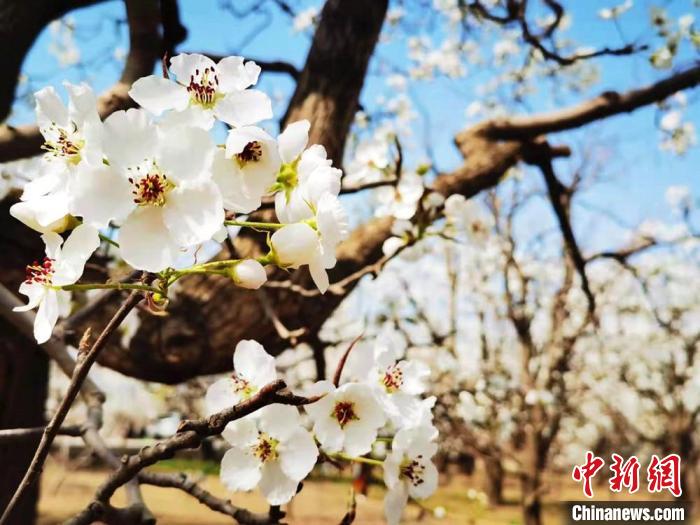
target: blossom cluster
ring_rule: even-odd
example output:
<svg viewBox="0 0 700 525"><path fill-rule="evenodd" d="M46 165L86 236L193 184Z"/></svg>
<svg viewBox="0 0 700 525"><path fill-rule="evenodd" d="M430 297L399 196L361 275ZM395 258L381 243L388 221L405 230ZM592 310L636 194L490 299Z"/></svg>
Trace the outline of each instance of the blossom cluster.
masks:
<svg viewBox="0 0 700 525"><path fill-rule="evenodd" d="M437 451L437 431L432 422L433 397L422 399L429 370L420 362L398 359L395 350L377 344L369 364L363 358L364 375L338 385L328 381L319 381L309 387L305 394L316 401L304 406L303 417L297 407L277 404L269 405L250 415L229 423L222 434L230 446L222 459L220 475L224 485L232 491L248 491L258 487L270 505L281 505L289 502L297 492L299 483L308 476L321 455L332 460L366 463L382 467L387 488L385 511L388 524L398 524L409 498L420 500L428 497L437 489L438 473L432 459ZM214 414L250 398L264 386L277 379L275 360L255 341L245 340L238 343L234 353L234 373L213 383L208 389L205 400L208 414ZM383 461L366 455L379 454L377 442L390 432L394 433L390 448Z"/></svg>
<svg viewBox="0 0 700 525"><path fill-rule="evenodd" d="M155 273L154 286L141 286L159 298L167 297L167 287L188 273L213 273L228 276L239 286L258 289L267 280L265 265L289 268L307 266L321 293L330 286L326 271L335 265L335 247L347 236L347 216L338 198L342 172L333 166L322 145L308 145L309 121L293 122L276 139L256 124L272 117L271 101L265 93L254 89L261 67L240 57L226 57L216 63L204 55L183 54L173 57L165 77L149 76L136 80L128 94L141 107L114 112L102 122L95 95L87 85L64 84L69 94L66 105L52 86L35 93L37 122L44 139L40 176L26 184L20 201L11 208L12 215L43 235L47 257L30 265L20 291L30 299L22 309L38 308L34 333L39 342L47 341L58 318L70 310L70 291L103 287L76 284L88 259L104 240L118 248L118 256L135 269ZM267 232L269 252L257 258L197 264L196 255L205 243L225 240L229 226L248 227ZM236 214L248 215L259 209L265 200L273 205L279 222L269 223L237 220ZM228 130L224 145L215 142L216 122L224 123ZM64 242L60 234L70 232Z"/></svg>

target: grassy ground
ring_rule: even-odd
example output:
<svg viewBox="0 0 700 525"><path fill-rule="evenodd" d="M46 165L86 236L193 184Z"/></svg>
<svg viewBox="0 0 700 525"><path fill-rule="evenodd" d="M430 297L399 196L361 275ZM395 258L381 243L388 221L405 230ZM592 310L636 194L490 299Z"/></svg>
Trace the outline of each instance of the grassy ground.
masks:
<svg viewBox="0 0 700 525"><path fill-rule="evenodd" d="M435 496L425 503L430 509L441 505L448 512L444 518L438 519L414 505L406 512L405 523L412 524L419 522L424 525L450 524L481 525L515 525L521 524L517 485L512 479L506 485L505 496L508 503L493 509L487 508L473 498L473 489L478 489L480 482L478 474L471 477L455 476L441 486ZM102 471L67 468L50 459L43 477L39 525L52 525L60 523L80 510L89 502L96 487L104 480L106 472ZM312 480L306 482L304 488L288 509L288 522L292 525L336 525L346 510L349 493L349 482ZM157 518L160 525L200 525L231 524L231 519L211 511L192 498L176 490L146 486L143 492L148 505ZM544 515L545 524L563 523L558 504L561 501L583 499L579 488L563 476L549 482ZM383 488L371 485L367 498L358 498L356 523L364 525L383 524L382 509ZM266 506L257 493L245 494L234 494L231 499L234 504L259 511L267 510ZM202 487L221 497L227 497L227 491L219 482L217 476L210 471L201 481ZM118 505L124 504L123 494L119 493L113 501ZM602 498L609 494L604 486L597 489ZM177 463L169 466L182 470L187 464ZM649 499L641 490L635 499ZM622 501L628 498L618 496Z"/></svg>

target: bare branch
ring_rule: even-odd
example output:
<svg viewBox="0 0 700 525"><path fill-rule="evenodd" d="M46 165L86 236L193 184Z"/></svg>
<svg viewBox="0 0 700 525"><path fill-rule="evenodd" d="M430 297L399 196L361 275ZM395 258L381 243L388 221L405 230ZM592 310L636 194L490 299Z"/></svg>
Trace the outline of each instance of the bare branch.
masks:
<svg viewBox="0 0 700 525"><path fill-rule="evenodd" d="M41 472L52 443L66 416L81 388L93 363L110 338L127 315L141 300L142 298L141 292L133 292L123 303L91 347L83 352L73 371L72 379L67 391L56 412L47 426L31 464L18 488L0 519L0 525L7 524L11 514L25 492L36 480Z"/></svg>
<svg viewBox="0 0 700 525"><path fill-rule="evenodd" d="M577 128L595 121L622 113L628 113L647 105L658 102L679 91L695 87L700 83L700 62L693 67L645 87L621 93L612 91L605 92L593 99L571 107L545 114L499 119L487 122L482 125L484 134L494 139L507 140L515 140L531 138L548 133L557 132Z"/></svg>

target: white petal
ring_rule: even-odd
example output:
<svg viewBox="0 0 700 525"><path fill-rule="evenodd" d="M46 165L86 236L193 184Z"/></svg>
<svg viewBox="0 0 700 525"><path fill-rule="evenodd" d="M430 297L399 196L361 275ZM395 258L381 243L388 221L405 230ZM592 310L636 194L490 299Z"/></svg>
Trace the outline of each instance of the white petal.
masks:
<svg viewBox="0 0 700 525"><path fill-rule="evenodd" d="M22 312L32 310L38 306L44 298L47 288L41 284L35 283L21 282L19 289L20 293L27 296L28 300L27 305L18 306L13 308L13 311Z"/></svg>
<svg viewBox="0 0 700 525"><path fill-rule="evenodd" d="M412 497L418 499L424 499L429 497L436 491L438 483L438 471L434 464L430 460L423 463L425 469L422 476L423 482L417 485L410 484L409 488L409 492Z"/></svg>
<svg viewBox="0 0 700 525"><path fill-rule="evenodd" d="M307 120L301 120L288 125L278 138L278 143L280 155L284 163L290 163L300 156L308 142L308 136L311 123Z"/></svg>
<svg viewBox="0 0 700 525"><path fill-rule="evenodd" d="M319 258L316 258L309 263L309 270L313 280L315 284L321 293L324 294L327 290L329 286L329 280L328 275L324 267L323 261Z"/></svg>
<svg viewBox="0 0 700 525"><path fill-rule="evenodd" d="M249 416L228 423L222 433L222 437L230 444L237 448L244 449L248 448L257 442L259 434L255 418Z"/></svg>
<svg viewBox="0 0 700 525"><path fill-rule="evenodd" d="M320 415L315 421L313 429L316 437L324 450L331 453L338 452L343 449L343 444L345 436L343 431L335 418L331 417L332 405L325 415Z"/></svg>
<svg viewBox="0 0 700 525"><path fill-rule="evenodd" d="M34 94L35 100L35 108L37 119L37 123L42 130L46 127L54 123L60 127L66 126L69 122L69 117L68 110L58 95L56 91L51 85L38 91Z"/></svg>
<svg viewBox="0 0 700 525"><path fill-rule="evenodd" d="M95 122L99 120L99 116L97 112L97 99L91 87L87 83L75 84L64 82L64 85L69 95L69 100L68 109L72 119L80 128L87 122Z"/></svg>
<svg viewBox="0 0 700 525"><path fill-rule="evenodd" d="M304 264L308 264L317 258L319 246L317 233L307 224L303 223L298 223L285 226L274 233L271 238L271 242L282 266L286 266L297 267Z"/></svg>
<svg viewBox="0 0 700 525"><path fill-rule="evenodd" d="M249 289L259 289L267 280L267 275L264 266L254 259L247 259L238 263L234 268L235 282L237 286Z"/></svg>
<svg viewBox="0 0 700 525"><path fill-rule="evenodd" d="M55 290L48 289L44 298L39 305L34 324L34 335L37 343L42 344L50 339L53 329L58 319L59 307L56 292Z"/></svg>
<svg viewBox="0 0 700 525"><path fill-rule="evenodd" d="M235 392L233 383L231 379L227 377L218 380L208 387L205 397L205 407L207 416L220 412L235 405L241 401L241 396Z"/></svg>
<svg viewBox="0 0 700 525"><path fill-rule="evenodd" d="M119 241L122 258L134 268L153 272L157 272L173 265L179 254L179 248L176 242L172 237L164 222L162 209L157 207L144 207L136 210L126 219L119 232L118 242Z"/></svg>
<svg viewBox="0 0 700 525"><path fill-rule="evenodd" d="M259 420L260 429L279 441L283 442L289 439L301 425L301 420L297 408L289 405L274 404L267 406L260 411Z"/></svg>
<svg viewBox="0 0 700 525"><path fill-rule="evenodd" d="M234 354L234 369L239 375L249 381L255 386L259 388L275 380L277 376L275 368L275 361L258 342L251 340L242 340L237 345Z"/></svg>
<svg viewBox="0 0 700 525"><path fill-rule="evenodd" d="M200 54L192 54L182 53L171 58L170 63L170 70L176 77L179 82L184 85L189 85L191 75L196 75L196 70L199 70L200 74L207 68L215 67L215 63L209 58Z"/></svg>
<svg viewBox="0 0 700 525"><path fill-rule="evenodd" d="M278 446L279 460L281 469L289 478L297 481L301 481L311 472L318 458L318 450L312 435L305 429L297 427L289 438Z"/></svg>
<svg viewBox="0 0 700 525"><path fill-rule="evenodd" d="M343 447L346 453L352 456L361 456L370 452L373 444L377 436L377 427L374 426L363 420L360 414L360 420L356 421L351 421L345 425L344 431L345 437Z"/></svg>
<svg viewBox="0 0 700 525"><path fill-rule="evenodd" d="M23 223L30 228L40 233L55 232L61 232L67 227L70 220L69 216L65 215L46 225L41 225L36 218L37 214L37 206L40 206L40 202L34 201L28 201L24 202L18 202L11 206L9 211L12 216Z"/></svg>
<svg viewBox="0 0 700 525"><path fill-rule="evenodd" d="M54 260L58 258L60 254L60 248L63 242L62 237L56 233L53 232L49 232L42 235L41 238L45 244L45 252L47 257Z"/></svg>
<svg viewBox="0 0 700 525"><path fill-rule="evenodd" d="M225 209L234 211L238 213L248 213L260 207L262 195L251 195L248 190L244 182L243 174L234 160L225 158L225 154L223 150L219 149L214 153L213 170L213 179L221 192Z"/></svg>
<svg viewBox="0 0 700 525"><path fill-rule="evenodd" d="M159 126L185 126L196 127L208 130L212 128L215 122L213 111L196 104L192 104L181 111L176 111L166 112L159 121Z"/></svg>
<svg viewBox="0 0 700 525"><path fill-rule="evenodd" d="M254 124L263 120L269 119L273 117L271 102L268 96L263 92L256 90L246 90L239 92L232 92L228 94L215 105L214 112L217 118L222 121L233 126L244 126Z"/></svg>
<svg viewBox="0 0 700 525"><path fill-rule="evenodd" d="M172 180L176 183L208 178L211 176L211 164L214 151L214 144L209 132L201 128L188 126L159 126L159 134L157 160L159 165Z"/></svg>
<svg viewBox="0 0 700 525"><path fill-rule="evenodd" d="M225 453L221 463L220 477L222 482L229 490L236 491L245 491L252 490L257 485L261 478L260 461L252 455L236 448L231 448Z"/></svg>
<svg viewBox="0 0 700 525"><path fill-rule="evenodd" d="M386 520L388 525L397 525L400 523L402 514L408 500L408 492L404 484L402 482L396 489L388 491L385 497L384 506Z"/></svg>
<svg viewBox="0 0 700 525"><path fill-rule="evenodd" d="M401 482L400 477L400 468L403 457L402 453L393 449L392 446L392 452L388 454L383 463L383 479L388 489L393 489Z"/></svg>
<svg viewBox="0 0 700 525"><path fill-rule="evenodd" d="M211 239L218 231L224 220L223 204L220 192L213 182L196 182L188 184L182 184L171 191L167 196L167 201L163 208L163 219L173 239L181 246L191 246Z"/></svg>
<svg viewBox="0 0 700 525"><path fill-rule="evenodd" d="M103 165L95 167L83 162L75 171L71 179L68 192L71 197L70 210L73 215L82 217L84 222L103 229L112 221L122 222L127 215L134 209L135 205L132 192L133 188L127 179L110 167Z"/></svg>
<svg viewBox="0 0 700 525"><path fill-rule="evenodd" d="M100 244L99 233L97 229L92 226L85 224L81 224L73 230L63 245L60 258L56 262L56 266L52 282L55 286L61 286L75 283L83 273L84 267L87 261Z"/></svg>
<svg viewBox="0 0 700 525"><path fill-rule="evenodd" d="M216 68L219 78L219 88L225 93L243 90L257 82L258 75L255 74L255 70L245 66L255 63L249 62L245 65L242 57L238 56L230 56L222 59L217 63Z"/></svg>
<svg viewBox="0 0 700 525"><path fill-rule="evenodd" d="M241 128L236 128L230 131L226 143L226 157L231 158L242 152L248 143L255 142L261 145L262 153L260 160L246 163L241 169L243 176L243 182L249 194L263 196L275 181L281 162L274 139L263 130L254 126L246 126Z"/></svg>
<svg viewBox="0 0 700 525"><path fill-rule="evenodd" d="M185 87L162 77L153 75L141 78L134 82L129 92L129 96L136 102L145 109L156 115L160 115L167 110L173 110L182 111L188 106L190 97Z"/></svg>
<svg viewBox="0 0 700 525"><path fill-rule="evenodd" d="M104 124L103 146L105 154L111 165L124 169L139 165L147 158L153 158L158 139L155 126L150 122L148 115L144 110L132 108L126 111L118 111L113 113L105 119Z"/></svg>
<svg viewBox="0 0 700 525"><path fill-rule="evenodd" d="M295 496L298 486L298 482L287 477L281 469L277 461L267 462L263 467L259 485L262 493L270 505L282 505L289 502Z"/></svg>

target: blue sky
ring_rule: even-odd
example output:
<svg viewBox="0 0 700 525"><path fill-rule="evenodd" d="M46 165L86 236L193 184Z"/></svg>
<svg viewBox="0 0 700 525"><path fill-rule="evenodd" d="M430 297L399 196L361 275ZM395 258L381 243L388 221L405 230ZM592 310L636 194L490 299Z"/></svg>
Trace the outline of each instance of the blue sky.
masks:
<svg viewBox="0 0 700 525"><path fill-rule="evenodd" d="M576 149L586 144L595 144L598 150L607 150L608 159L603 173L611 182L598 185L584 196L587 203L613 212L627 224L634 225L647 218L670 218L663 194L668 185L689 185L696 196L700 193L700 149L697 145L681 157L659 150L659 133L655 128L656 111L651 107L627 116L620 116L575 132L557 135L551 140L571 145ZM209 51L223 54L234 53L261 59L284 59L301 68L310 42L310 35L294 33L288 18L271 6L258 14L241 19L219 9L218 0L181 0L182 17L190 34L180 48L185 51ZM58 85L64 80L88 80L98 92L109 86L119 76L120 64L113 57L116 49L123 51L127 46L125 28L115 22L124 16L122 2L111 2L74 12L68 16L75 23L81 55L87 67L62 69L48 49L52 39L49 30L43 33L28 57L24 69L32 83L19 89L23 93L50 84ZM465 79L441 79L411 84L411 92L423 107L430 108L430 125L415 121L416 135L430 134L439 169L448 170L459 163L460 157L452 142L455 133L466 126L465 108L475 98L474 91L490 71L472 71ZM547 87L531 97L529 105L533 111L543 111L581 100L606 89L626 90L660 78L669 73L652 70L645 54L633 57L601 59L601 82L589 93L555 97ZM619 32L612 22L600 20L596 12L617 2L607 0L565 1L574 21L568 34L580 44L594 46L622 44ZM382 61L405 65L405 40L381 45L362 97L363 105L374 108L378 97L387 92L386 77L380 69ZM632 10L621 19L619 29L628 39L647 38L651 34L648 25L650 1L637 0ZM263 76L261 87L279 99L275 113L281 115L293 85L288 77L276 74ZM692 6L692 0L663 1L672 18L692 11L700 21L700 10ZM699 93L689 93L689 109L685 116L700 128L700 110L696 102ZM33 116L26 105L18 104L11 121L17 123L32 121ZM577 231L591 233L591 215L579 210L576 223ZM607 225L594 235L596 244L614 242L617 236ZM558 161L558 170L565 175L581 162L576 154L570 161ZM420 32L438 41L443 35L441 27L434 27ZM424 154L417 150L408 152L409 161L418 162ZM696 56L686 50L678 64L687 64ZM254 1L233 3L242 10Z"/></svg>

